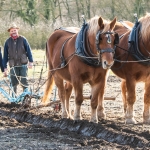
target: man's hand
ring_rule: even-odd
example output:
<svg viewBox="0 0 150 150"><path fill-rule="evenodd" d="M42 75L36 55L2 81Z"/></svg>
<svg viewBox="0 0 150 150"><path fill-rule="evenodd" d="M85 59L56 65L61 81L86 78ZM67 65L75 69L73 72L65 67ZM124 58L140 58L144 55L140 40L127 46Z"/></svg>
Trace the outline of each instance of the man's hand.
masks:
<svg viewBox="0 0 150 150"><path fill-rule="evenodd" d="M34 62L29 62L28 67L30 69L32 69L33 63Z"/></svg>
<svg viewBox="0 0 150 150"><path fill-rule="evenodd" d="M6 67L4 70L4 77L7 77L8 75L8 69Z"/></svg>

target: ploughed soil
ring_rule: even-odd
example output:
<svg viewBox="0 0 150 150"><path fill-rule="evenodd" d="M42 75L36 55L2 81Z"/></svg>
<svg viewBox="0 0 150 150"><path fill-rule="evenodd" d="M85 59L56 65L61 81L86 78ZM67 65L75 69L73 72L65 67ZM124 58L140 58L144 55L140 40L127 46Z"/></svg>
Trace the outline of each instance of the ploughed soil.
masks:
<svg viewBox="0 0 150 150"><path fill-rule="evenodd" d="M0 99L0 150L17 150L15 149L24 150L46 150L72 150L76 149L83 150L93 150L105 149L103 150L118 149L124 150L133 149L141 149L146 150L150 149L150 125L142 124L143 103L143 99L144 87L143 83L139 83L136 88L137 98L134 106L135 118L138 124L134 125L128 125L124 123L124 115L122 99L121 100L120 80L115 76L109 76L107 84L105 91L105 97L112 97L116 100L105 100L104 104L106 115L106 120L99 120L98 124L89 122L90 116L90 100L85 100L82 105L82 109L81 111L83 120L79 121L75 121L67 119L61 119L61 110L58 109L57 105L53 105L50 107L45 107L28 111L23 112L19 112L22 108L21 104L12 104L5 98L1 94ZM84 96L90 95L90 87L87 83L84 87ZM74 100L72 97L70 107L73 115L74 109ZM38 105L38 101L32 99L32 106ZM55 91L53 89L52 98L53 99Z"/></svg>

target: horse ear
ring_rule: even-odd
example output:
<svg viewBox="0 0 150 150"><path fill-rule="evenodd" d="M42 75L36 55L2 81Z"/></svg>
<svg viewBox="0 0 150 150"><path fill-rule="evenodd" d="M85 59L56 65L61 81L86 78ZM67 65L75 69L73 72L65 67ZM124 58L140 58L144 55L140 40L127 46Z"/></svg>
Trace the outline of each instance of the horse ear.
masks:
<svg viewBox="0 0 150 150"><path fill-rule="evenodd" d="M115 26L117 20L116 17L111 21L110 25L110 29L113 30Z"/></svg>
<svg viewBox="0 0 150 150"><path fill-rule="evenodd" d="M98 22L98 23L100 27L100 29L104 29L104 25L102 17L99 17Z"/></svg>

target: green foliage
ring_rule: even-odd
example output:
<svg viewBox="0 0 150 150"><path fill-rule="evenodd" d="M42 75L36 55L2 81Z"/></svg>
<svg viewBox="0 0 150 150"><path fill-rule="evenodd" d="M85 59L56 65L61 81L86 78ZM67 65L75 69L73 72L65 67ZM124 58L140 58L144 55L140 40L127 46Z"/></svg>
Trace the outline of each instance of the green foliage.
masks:
<svg viewBox="0 0 150 150"><path fill-rule="evenodd" d="M41 27L37 26L33 26L35 27L31 27L30 29L25 30L21 30L20 33L21 34L27 38L30 44L31 48L36 49L45 49L46 42L48 38L48 36L51 34L47 31L49 30L45 28L41 29Z"/></svg>
<svg viewBox="0 0 150 150"><path fill-rule="evenodd" d="M48 21L50 18L50 1L48 0L43 0L44 4L44 16Z"/></svg>
<svg viewBox="0 0 150 150"><path fill-rule="evenodd" d="M144 14L144 10L142 4L143 6L142 1L144 0L135 0L134 11L136 12L138 17L140 17Z"/></svg>
<svg viewBox="0 0 150 150"><path fill-rule="evenodd" d="M25 4L26 8L20 9L16 11L17 16L21 17L24 21L28 23L32 26L33 25L37 22L37 14L35 8L35 0L25 0L26 3Z"/></svg>
<svg viewBox="0 0 150 150"><path fill-rule="evenodd" d="M2 46L8 36L7 32L7 28L11 22L17 22L21 27L20 33L26 37L30 43L31 47L35 49L41 49L45 48L45 44L48 37L53 32L55 28L62 26L72 26L81 27L82 23L81 15L85 14L84 15L86 20L96 15L102 16L104 19L112 20L116 15L118 20L122 19L123 20L128 20L134 22L134 18L133 14L137 13L139 17L143 16L149 10L150 6L150 0L107 0L103 1L99 0L0 0L0 18L1 22L0 35L1 37L0 42Z"/></svg>

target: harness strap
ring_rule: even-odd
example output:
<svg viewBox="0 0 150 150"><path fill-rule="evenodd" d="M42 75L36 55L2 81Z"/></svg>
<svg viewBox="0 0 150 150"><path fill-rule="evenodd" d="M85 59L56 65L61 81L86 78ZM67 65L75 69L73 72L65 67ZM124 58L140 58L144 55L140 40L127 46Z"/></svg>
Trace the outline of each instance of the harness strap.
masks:
<svg viewBox="0 0 150 150"><path fill-rule="evenodd" d="M124 38L124 36L127 32L119 36L119 38L120 40L123 36Z"/></svg>
<svg viewBox="0 0 150 150"><path fill-rule="evenodd" d="M100 51L100 54L107 52L108 53L115 53L115 50L110 48L106 48L106 49Z"/></svg>
<svg viewBox="0 0 150 150"><path fill-rule="evenodd" d="M70 37L64 41L63 45L62 45L60 58L61 60L61 67L64 67L66 63L63 53L64 47L68 40L72 38L72 36Z"/></svg>

